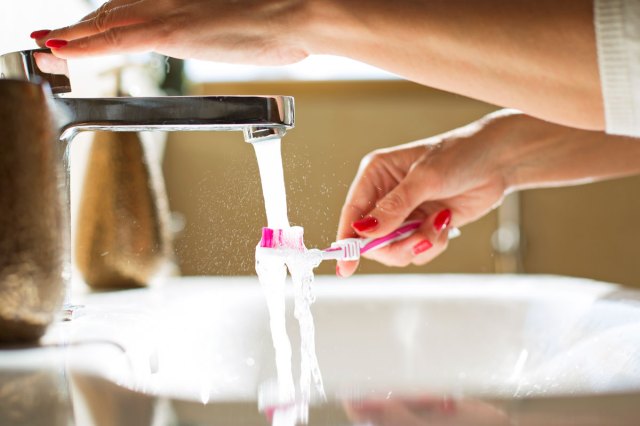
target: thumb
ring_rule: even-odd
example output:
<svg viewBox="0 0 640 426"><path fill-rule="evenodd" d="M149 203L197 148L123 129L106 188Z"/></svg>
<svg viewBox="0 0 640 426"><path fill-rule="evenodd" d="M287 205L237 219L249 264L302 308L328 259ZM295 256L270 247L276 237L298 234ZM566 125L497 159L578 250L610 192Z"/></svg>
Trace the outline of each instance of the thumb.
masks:
<svg viewBox="0 0 640 426"><path fill-rule="evenodd" d="M397 229L416 208L427 199L428 195L426 188L427 184L422 173L419 172L417 168L413 168L400 183L377 202L375 208L370 211L364 218L353 223L352 226L355 231L362 236L369 237L379 237L387 234Z"/></svg>

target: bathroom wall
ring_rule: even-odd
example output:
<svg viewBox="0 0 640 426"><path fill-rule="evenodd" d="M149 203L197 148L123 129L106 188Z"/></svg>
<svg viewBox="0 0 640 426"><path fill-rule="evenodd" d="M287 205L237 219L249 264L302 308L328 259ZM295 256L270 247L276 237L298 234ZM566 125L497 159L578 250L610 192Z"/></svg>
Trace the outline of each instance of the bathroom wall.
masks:
<svg viewBox="0 0 640 426"><path fill-rule="evenodd" d="M296 97L297 126L282 140L291 222L305 227L307 247L324 247L334 239L340 208L360 160L369 151L422 138L465 124L493 110L493 106L399 80L390 81L221 83L197 84L192 89L192 94L287 94ZM176 236L176 251L183 274L253 274L253 251L265 222L257 167L252 147L244 142L240 133L194 133L170 134L164 166L171 207L183 216L186 227ZM640 285L640 264L636 261L640 227L634 219L640 216L640 178L630 178L587 186L529 191L522 194L522 271L530 273L550 273L589 277L632 285ZM393 269L365 260L359 270L363 273L463 272L484 273L501 271L490 239L498 222L493 213L476 223L464 227L461 237L451 242L448 251L427 266ZM334 263L320 267L320 273L333 273Z"/></svg>

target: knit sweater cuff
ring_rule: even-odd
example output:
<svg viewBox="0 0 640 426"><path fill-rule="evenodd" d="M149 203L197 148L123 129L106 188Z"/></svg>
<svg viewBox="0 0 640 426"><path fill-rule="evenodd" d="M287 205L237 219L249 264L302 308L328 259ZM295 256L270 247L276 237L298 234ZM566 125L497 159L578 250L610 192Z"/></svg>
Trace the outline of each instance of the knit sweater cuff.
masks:
<svg viewBox="0 0 640 426"><path fill-rule="evenodd" d="M632 136L640 136L640 0L594 0L594 16L600 77L602 88L607 133Z"/></svg>

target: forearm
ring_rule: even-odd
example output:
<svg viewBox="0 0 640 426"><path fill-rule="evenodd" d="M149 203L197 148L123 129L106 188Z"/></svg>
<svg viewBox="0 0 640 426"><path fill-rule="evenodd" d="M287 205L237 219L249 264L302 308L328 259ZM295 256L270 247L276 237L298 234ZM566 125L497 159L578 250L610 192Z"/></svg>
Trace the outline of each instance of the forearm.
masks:
<svg viewBox="0 0 640 426"><path fill-rule="evenodd" d="M305 23L307 30L303 31L309 53L332 54L350 57L396 73L416 82L487 101L499 105L516 108L534 116L562 124L589 129L604 129L604 123L593 19L592 0L483 0L440 0L400 1L372 0L364 3L358 0L325 0L311 3L311 19Z"/></svg>
<svg viewBox="0 0 640 426"><path fill-rule="evenodd" d="M502 165L508 190L572 185L632 175L640 173L640 139L609 135L599 131L588 131L560 126L522 115L512 117L520 122L512 126L508 136L502 141L496 142L503 145L498 162Z"/></svg>

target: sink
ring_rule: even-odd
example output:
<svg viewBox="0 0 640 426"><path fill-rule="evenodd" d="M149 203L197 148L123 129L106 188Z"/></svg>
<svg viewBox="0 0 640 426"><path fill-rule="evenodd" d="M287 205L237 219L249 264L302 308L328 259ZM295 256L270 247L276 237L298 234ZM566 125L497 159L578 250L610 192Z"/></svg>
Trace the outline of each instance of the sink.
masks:
<svg viewBox="0 0 640 426"><path fill-rule="evenodd" d="M516 419L523 424L570 424L548 422L544 416L553 413L553 419L572 418L582 412L594 424L632 424L640 415L640 294L611 284L582 279L552 276L468 275L378 275L339 280L333 277L317 276L315 288L317 300L312 309L315 319L317 353L329 402L315 401L311 408L310 424L356 424L354 411L373 403L380 405L419 400L433 408L433 400L439 408L454 404L458 413L473 413L466 424L505 424ZM100 404L85 395L100 394L122 395L120 401L129 404L137 398L165 415L169 424L268 424L257 398L276 381L275 362L265 301L256 277L196 277L171 279L151 289L86 294L80 299L72 321L58 323L47 333L44 342L109 342L108 350L98 344L63 356L71 377L70 394L82 394L88 408L83 416L90 418ZM288 331L294 351L294 378L299 364L299 342L297 324L289 308ZM4 355L0 349L0 369ZM526 421L544 418L545 422Z"/></svg>

